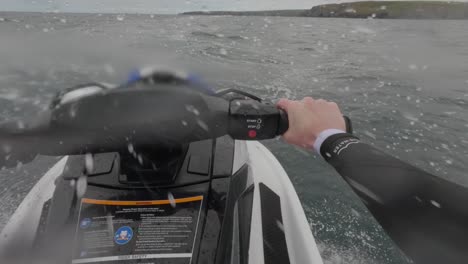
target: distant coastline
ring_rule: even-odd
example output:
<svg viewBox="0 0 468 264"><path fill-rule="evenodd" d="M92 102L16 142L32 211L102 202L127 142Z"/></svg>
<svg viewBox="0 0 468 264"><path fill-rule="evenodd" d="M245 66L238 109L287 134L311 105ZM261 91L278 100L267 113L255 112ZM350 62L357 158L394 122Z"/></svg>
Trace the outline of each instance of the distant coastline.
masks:
<svg viewBox="0 0 468 264"><path fill-rule="evenodd" d="M182 13L182 15L216 15L221 16L225 15L238 16L272 16L295 17L325 17L348 18L374 18L397 19L468 19L468 3L460 2L424 1L364 1L362 2L355 2L336 4L328 4L316 6L310 9L298 10L280 10L258 11L228 11L190 12Z"/></svg>
<svg viewBox="0 0 468 264"><path fill-rule="evenodd" d="M205 15L226 16L272 16L295 17L302 17L307 16L307 13L311 10L307 9L302 9L298 10L278 10L256 11L202 11L186 12L181 15Z"/></svg>

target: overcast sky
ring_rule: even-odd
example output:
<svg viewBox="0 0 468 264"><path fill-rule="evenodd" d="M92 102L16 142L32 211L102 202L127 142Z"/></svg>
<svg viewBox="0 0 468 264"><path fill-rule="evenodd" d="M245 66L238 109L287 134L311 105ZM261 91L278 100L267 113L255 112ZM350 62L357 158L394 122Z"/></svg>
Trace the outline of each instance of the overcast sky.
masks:
<svg viewBox="0 0 468 264"><path fill-rule="evenodd" d="M285 9L305 9L317 5L326 3L347 2L351 2L354 0L0 0L0 11L28 11L51 12L55 11L62 12L89 12L104 13L108 12L117 13L153 13L157 14L161 13L165 14L178 13L187 11L212 10L241 10L239 11L252 10Z"/></svg>

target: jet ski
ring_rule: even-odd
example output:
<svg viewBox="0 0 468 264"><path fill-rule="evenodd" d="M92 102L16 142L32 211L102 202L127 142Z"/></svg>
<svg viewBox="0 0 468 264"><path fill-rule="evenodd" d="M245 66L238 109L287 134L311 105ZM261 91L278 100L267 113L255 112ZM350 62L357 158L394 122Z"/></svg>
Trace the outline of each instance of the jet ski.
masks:
<svg viewBox="0 0 468 264"><path fill-rule="evenodd" d="M144 70L132 75L128 82L119 86L97 83L85 84L60 92L51 103L50 111L26 123L5 125L0 130L0 166L14 166L19 162L28 162L38 155L58 156L58 160L42 177L27 195L12 216L0 235L0 259L2 263L141 263L176 264L207 263L256 264L323 263L300 201L286 172L276 158L259 140L274 138L284 133L288 127L287 115L273 105L251 94L233 89L215 91L199 80L188 75L160 70Z"/></svg>

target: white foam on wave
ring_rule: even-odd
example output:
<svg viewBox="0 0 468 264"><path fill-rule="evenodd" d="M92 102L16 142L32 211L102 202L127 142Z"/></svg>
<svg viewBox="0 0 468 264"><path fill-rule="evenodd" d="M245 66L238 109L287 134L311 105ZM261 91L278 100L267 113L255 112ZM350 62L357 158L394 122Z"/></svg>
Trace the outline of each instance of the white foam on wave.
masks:
<svg viewBox="0 0 468 264"><path fill-rule="evenodd" d="M369 28L361 26L357 26L350 32L353 33L358 33L371 34L375 34L377 33L373 30Z"/></svg>
<svg viewBox="0 0 468 264"><path fill-rule="evenodd" d="M368 257L364 257L361 252L357 249L353 248L345 248L331 244L326 243L322 242L316 242L323 260L323 264L380 264L377 260Z"/></svg>
<svg viewBox="0 0 468 264"><path fill-rule="evenodd" d="M16 91L7 91L3 93L0 93L0 98L3 99L7 100L11 100L11 101L19 99L20 97L19 93Z"/></svg>

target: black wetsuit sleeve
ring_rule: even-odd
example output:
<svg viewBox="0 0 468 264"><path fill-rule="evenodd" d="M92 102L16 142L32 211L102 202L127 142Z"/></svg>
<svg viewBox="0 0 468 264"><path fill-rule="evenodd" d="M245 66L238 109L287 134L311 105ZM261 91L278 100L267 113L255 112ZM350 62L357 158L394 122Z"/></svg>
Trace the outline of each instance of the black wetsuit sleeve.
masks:
<svg viewBox="0 0 468 264"><path fill-rule="evenodd" d="M361 143L358 138L350 134L338 134L330 137L323 143L320 150L321 154L337 171L358 195L369 210L396 244L416 263L468 263L468 189L462 186L435 176L387 154L367 144Z"/></svg>

